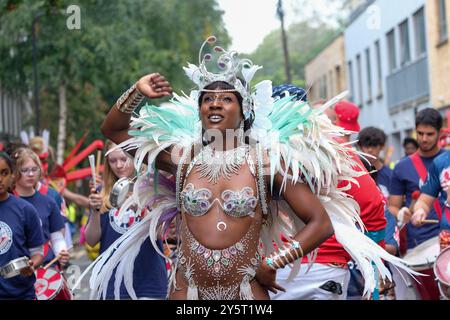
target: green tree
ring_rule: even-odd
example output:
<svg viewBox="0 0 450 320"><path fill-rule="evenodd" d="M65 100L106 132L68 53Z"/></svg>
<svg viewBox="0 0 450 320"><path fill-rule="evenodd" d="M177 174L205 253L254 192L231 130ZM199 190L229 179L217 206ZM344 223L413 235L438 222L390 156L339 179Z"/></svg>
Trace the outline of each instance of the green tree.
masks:
<svg viewBox="0 0 450 320"><path fill-rule="evenodd" d="M304 21L293 24L289 27L287 32L288 36L288 45L293 83L299 86L305 87L304 67L306 63L330 43L339 32L337 29L325 24L320 24L312 27L309 21ZM255 83L264 79L271 79L274 85L282 84L286 82L281 38L281 30L275 30L265 37L263 43L248 57L255 63L263 66L263 69L256 74L255 79Z"/></svg>
<svg viewBox="0 0 450 320"><path fill-rule="evenodd" d="M144 74L157 71L165 75L171 82L175 90L190 88L192 84L184 75L182 68L188 61L195 62L200 44L210 33L218 36L222 45L228 46L229 38L222 22L222 12L215 1L207 0L138 0L132 1L82 0L77 3L81 10L81 30L68 30L66 23L69 16L65 10L72 2L68 0L0 0L0 83L4 90L29 98L33 88L32 39L31 35L33 19L40 14L37 25L38 71L42 117L42 126L50 129L53 142L59 133L61 150L67 138L71 145L88 129L90 133L87 141L102 137L99 128L105 113L123 91ZM62 124L66 124L66 135ZM68 121L64 121L65 113Z"/></svg>

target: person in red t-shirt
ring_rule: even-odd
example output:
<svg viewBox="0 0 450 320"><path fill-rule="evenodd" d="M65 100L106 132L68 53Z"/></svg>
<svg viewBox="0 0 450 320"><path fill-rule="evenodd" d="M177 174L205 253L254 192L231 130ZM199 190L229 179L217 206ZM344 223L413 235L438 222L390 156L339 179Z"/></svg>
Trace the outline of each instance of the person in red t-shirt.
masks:
<svg viewBox="0 0 450 320"><path fill-rule="evenodd" d="M333 235L319 247L316 260L308 272L307 257L303 258L301 271L292 282L286 283L290 272L290 268L280 269L277 273L277 280L287 290L271 296L272 299L289 300L312 300L345 300L347 296L347 290L350 279L350 272L348 268L348 262L352 259L342 246L337 241ZM358 203L361 209L360 216L366 227L370 237L384 247L384 231L386 224L383 196L372 177L368 174L356 178L360 186L352 184L350 189L345 192L353 197ZM347 101L343 101L336 104L334 109L327 109L325 113L332 121L336 119L336 125L340 126L349 131L358 132L360 128L358 122L359 111L358 107ZM341 138L343 143L350 141L350 135ZM364 167L356 153L353 158ZM315 104L314 108L320 107L322 104ZM338 187L345 187L344 182Z"/></svg>

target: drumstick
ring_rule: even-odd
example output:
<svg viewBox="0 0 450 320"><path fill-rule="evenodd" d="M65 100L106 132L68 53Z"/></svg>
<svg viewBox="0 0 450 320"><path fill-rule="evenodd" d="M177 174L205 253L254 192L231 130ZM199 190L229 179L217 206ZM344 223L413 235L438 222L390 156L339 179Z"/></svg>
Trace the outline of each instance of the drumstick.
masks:
<svg viewBox="0 0 450 320"><path fill-rule="evenodd" d="M414 207L417 201L420 196L420 192L416 190L417 191L412 192L411 197L411 202L409 208L410 212L413 213L414 211Z"/></svg>
<svg viewBox="0 0 450 320"><path fill-rule="evenodd" d="M96 168L96 174L99 175L99 173L101 162L101 158L102 152L103 151L99 150L97 152L97 157L96 161L97 159Z"/></svg>
<svg viewBox="0 0 450 320"><path fill-rule="evenodd" d="M420 192L416 190L417 191L412 192L411 197L411 201L408 209L412 214L414 210L414 207L417 201L420 196ZM398 220L397 225L401 231L405 225L407 224L399 221Z"/></svg>
<svg viewBox="0 0 450 320"><path fill-rule="evenodd" d="M60 258L61 256L59 253L58 256L57 256L46 265L42 268L45 270L46 270ZM71 248L67 249L67 251L69 254L71 250L72 252L73 247L69 247Z"/></svg>
<svg viewBox="0 0 450 320"><path fill-rule="evenodd" d="M440 221L438 220L423 220L422 223L425 224L439 224Z"/></svg>
<svg viewBox="0 0 450 320"><path fill-rule="evenodd" d="M60 258L60 255L57 256L46 265L42 268L45 270L46 270Z"/></svg>
<svg viewBox="0 0 450 320"><path fill-rule="evenodd" d="M91 170L92 177L94 186L94 189L97 189L96 177L95 162L95 156L93 155L89 155L89 159Z"/></svg>

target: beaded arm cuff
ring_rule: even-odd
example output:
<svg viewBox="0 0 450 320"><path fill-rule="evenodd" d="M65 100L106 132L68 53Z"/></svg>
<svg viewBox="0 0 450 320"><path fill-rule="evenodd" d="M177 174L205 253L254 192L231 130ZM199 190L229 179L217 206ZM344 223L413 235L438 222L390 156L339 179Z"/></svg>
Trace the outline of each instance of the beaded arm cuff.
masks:
<svg viewBox="0 0 450 320"><path fill-rule="evenodd" d="M272 253L270 256L265 259L268 266L269 266L275 270L282 268L300 258L304 256L302 248L299 242L292 239L289 244L285 245L277 252Z"/></svg>
<svg viewBox="0 0 450 320"><path fill-rule="evenodd" d="M135 110L142 101L144 99L144 95L137 89L136 84L135 84L129 88L125 93L123 93L121 97L117 100L116 105L117 108L120 112L130 114Z"/></svg>

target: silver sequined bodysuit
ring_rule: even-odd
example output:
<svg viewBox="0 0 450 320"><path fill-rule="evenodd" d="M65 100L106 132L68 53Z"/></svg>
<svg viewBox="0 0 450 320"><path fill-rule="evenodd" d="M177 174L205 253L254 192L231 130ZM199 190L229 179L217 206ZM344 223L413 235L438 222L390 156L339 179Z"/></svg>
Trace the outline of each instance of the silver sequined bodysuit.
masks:
<svg viewBox="0 0 450 320"><path fill-rule="evenodd" d="M182 219L181 235L182 239L177 261L179 269L188 285L187 299L214 300L229 300L252 299L253 295L250 283L253 279L260 263L263 250L262 244L259 239L262 221L262 215L261 210L255 210L258 204L258 186L255 198L253 188L245 187L240 190L226 190L221 193L221 197L212 200L212 192L206 188L196 189L192 183L188 183L180 194L180 200L183 211L186 215L198 217L207 214L216 201L225 214L234 218L252 217L251 225L239 241L226 248L214 250L206 247L197 240L187 226L186 219ZM248 161L250 170L254 176L255 170L252 166L252 161Z"/></svg>

